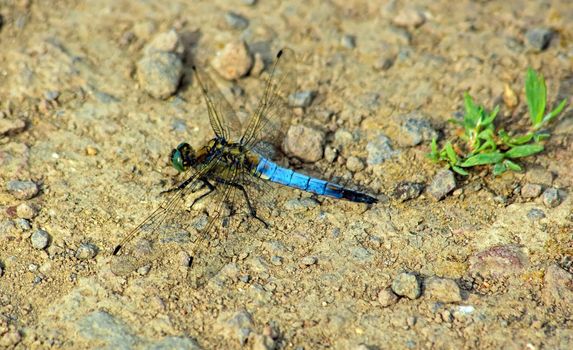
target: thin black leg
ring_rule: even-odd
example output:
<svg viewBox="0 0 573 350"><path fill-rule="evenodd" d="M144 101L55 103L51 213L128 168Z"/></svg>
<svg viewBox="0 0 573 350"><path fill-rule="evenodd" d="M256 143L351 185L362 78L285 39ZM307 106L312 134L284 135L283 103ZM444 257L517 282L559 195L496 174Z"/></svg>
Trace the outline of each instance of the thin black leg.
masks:
<svg viewBox="0 0 573 350"><path fill-rule="evenodd" d="M249 199L248 194L244 187L245 186L243 186L239 184L230 182L226 182L226 184L234 187L240 189L243 194L247 204L249 211L250 215L254 218L260 221L265 227L265 228L269 228L269 225L261 218L257 216L256 211L252 205Z"/></svg>
<svg viewBox="0 0 573 350"><path fill-rule="evenodd" d="M172 192L183 189L189 185L193 179L193 176L192 176L177 186L167 190L159 192L161 193L159 194L164 194ZM205 184L206 180L202 178L200 179L203 183L203 186L200 187L192 191L193 193L203 188L203 187L207 185Z"/></svg>
<svg viewBox="0 0 573 350"><path fill-rule="evenodd" d="M208 180L204 179L200 179L203 181L203 185L201 188L206 187L204 186L208 187L208 192L207 192L196 198L193 201L189 208L190 209L198 202L209 195L215 190L215 186L211 184Z"/></svg>

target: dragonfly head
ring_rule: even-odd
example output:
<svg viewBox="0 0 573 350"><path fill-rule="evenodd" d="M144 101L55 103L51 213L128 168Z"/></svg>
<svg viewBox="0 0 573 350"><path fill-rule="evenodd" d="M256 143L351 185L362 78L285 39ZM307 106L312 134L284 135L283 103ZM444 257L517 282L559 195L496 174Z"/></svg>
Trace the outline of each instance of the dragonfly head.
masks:
<svg viewBox="0 0 573 350"><path fill-rule="evenodd" d="M171 162L173 167L180 172L186 171L189 167L194 165L195 161L195 153L192 147L187 143L180 143L176 148L172 150L170 157Z"/></svg>

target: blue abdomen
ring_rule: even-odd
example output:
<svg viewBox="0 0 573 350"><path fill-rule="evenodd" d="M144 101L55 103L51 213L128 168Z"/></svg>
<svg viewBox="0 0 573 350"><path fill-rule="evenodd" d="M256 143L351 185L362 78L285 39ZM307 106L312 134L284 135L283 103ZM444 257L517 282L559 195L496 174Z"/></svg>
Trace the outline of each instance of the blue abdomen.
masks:
<svg viewBox="0 0 573 350"><path fill-rule="evenodd" d="M363 193L347 189L337 184L304 175L289 169L278 166L277 164L261 157L260 161L256 169L256 174L263 179L316 194L321 195L358 202L373 203L377 202L377 199Z"/></svg>

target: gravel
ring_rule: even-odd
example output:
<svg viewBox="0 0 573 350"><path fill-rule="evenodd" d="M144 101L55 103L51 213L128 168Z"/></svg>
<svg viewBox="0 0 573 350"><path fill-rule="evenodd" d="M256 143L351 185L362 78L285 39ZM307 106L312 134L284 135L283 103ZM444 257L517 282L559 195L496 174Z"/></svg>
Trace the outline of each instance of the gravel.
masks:
<svg viewBox="0 0 573 350"><path fill-rule="evenodd" d="M24 202L24 203L19 204L17 208L16 209L17 216L22 219L30 219L34 218L37 214L37 211L35 207L29 204Z"/></svg>
<svg viewBox="0 0 573 350"><path fill-rule="evenodd" d="M411 182L399 182L395 187L393 193L394 198L402 202L413 199L419 197L423 190L425 186L421 183Z"/></svg>
<svg viewBox="0 0 573 350"><path fill-rule="evenodd" d="M382 307L386 307L390 306L394 304L398 301L398 296L389 288L385 288L378 293L377 299L380 304Z"/></svg>
<svg viewBox="0 0 573 350"><path fill-rule="evenodd" d="M534 51L539 52L544 51L549 45L554 35L554 31L549 28L541 27L532 28L527 31L525 35L526 37L526 42L528 46Z"/></svg>
<svg viewBox="0 0 573 350"><path fill-rule="evenodd" d="M44 249L48 246L50 238L49 234L45 231L41 229L37 229L32 233L31 238L31 243L33 248L40 250Z"/></svg>
<svg viewBox="0 0 573 350"><path fill-rule="evenodd" d="M349 171L354 172L358 172L364 169L365 167L364 162L359 158L354 156L350 156L347 160L346 162L346 166Z"/></svg>
<svg viewBox="0 0 573 350"><path fill-rule="evenodd" d="M12 180L8 182L6 187L9 193L17 199L23 200L27 200L32 198L38 194L39 190L37 184L32 181L27 180L23 181Z"/></svg>
<svg viewBox="0 0 573 350"><path fill-rule="evenodd" d="M392 282L392 291L396 294L400 296L404 296L410 299L417 299L421 294L421 287L417 277L411 273L399 273Z"/></svg>
<svg viewBox="0 0 573 350"><path fill-rule="evenodd" d="M316 96L316 92L314 91L300 91L292 94L288 97L288 102L291 107L295 107L304 108L310 106L310 105Z"/></svg>
<svg viewBox="0 0 573 350"><path fill-rule="evenodd" d="M400 136L398 139L399 145L406 147L412 147L420 144L429 142L433 139L438 137L438 133L425 118L425 116L418 114L413 114L403 117L406 120L401 124L400 131Z"/></svg>
<svg viewBox="0 0 573 350"><path fill-rule="evenodd" d="M253 59L244 41L235 41L227 44L225 46L222 50L218 52L212 62L213 67L221 77L227 80L235 80L247 75L253 64Z"/></svg>
<svg viewBox="0 0 573 350"><path fill-rule="evenodd" d="M543 202L546 207L551 208L557 207L561 202L561 197L560 199L559 191L555 188L547 188L543 193Z"/></svg>
<svg viewBox="0 0 573 350"><path fill-rule="evenodd" d="M162 99L166 99L176 92L180 82L183 72L183 65L181 60L176 54L168 52L154 52L143 57L137 64L137 75L139 82L144 90L150 95L155 98Z"/></svg>
<svg viewBox="0 0 573 350"><path fill-rule="evenodd" d="M534 221L542 219L546 217L546 216L543 210L536 208L532 208L532 209L528 211L527 216L528 219L532 221Z"/></svg>
<svg viewBox="0 0 573 350"><path fill-rule="evenodd" d="M76 258L77 258L81 260L87 260L92 259L96 256L98 252L98 247L91 243L81 243L76 252Z"/></svg>
<svg viewBox="0 0 573 350"><path fill-rule="evenodd" d="M232 28L234 29L241 30L247 28L249 25L249 20L245 17L237 13L230 11L225 14L225 20L228 25Z"/></svg>
<svg viewBox="0 0 573 350"><path fill-rule="evenodd" d="M521 189L521 196L526 199L529 199L536 198L541 194L542 190L542 186L538 184L526 183Z"/></svg>
<svg viewBox="0 0 573 350"><path fill-rule="evenodd" d="M390 139L384 135L380 134L374 139L368 143L366 147L367 154L367 164L372 166L382 164L386 160L398 154L399 152L393 150Z"/></svg>
<svg viewBox="0 0 573 350"><path fill-rule="evenodd" d="M0 136L13 136L20 133L25 129L26 125L24 121L19 119L12 120L10 119L6 119L0 118Z"/></svg>
<svg viewBox="0 0 573 350"><path fill-rule="evenodd" d="M310 266L316 264L318 260L315 256L306 256L301 259L301 264L306 266Z"/></svg>
<svg viewBox="0 0 573 350"><path fill-rule="evenodd" d="M285 141L285 150L305 162L315 162L321 159L323 155L323 149L325 141L325 135L322 131L302 125L297 125L289 128Z"/></svg>
<svg viewBox="0 0 573 350"><path fill-rule="evenodd" d="M429 277L425 282L425 296L433 300L438 301L442 303L451 303L460 302L462 299L461 292L459 287L455 281L450 279L445 278L433 277Z"/></svg>
<svg viewBox="0 0 573 350"><path fill-rule="evenodd" d="M436 174L428 188L428 193L433 196L437 200L442 200L445 196L456 188L456 182L454 174L452 171L445 169Z"/></svg>

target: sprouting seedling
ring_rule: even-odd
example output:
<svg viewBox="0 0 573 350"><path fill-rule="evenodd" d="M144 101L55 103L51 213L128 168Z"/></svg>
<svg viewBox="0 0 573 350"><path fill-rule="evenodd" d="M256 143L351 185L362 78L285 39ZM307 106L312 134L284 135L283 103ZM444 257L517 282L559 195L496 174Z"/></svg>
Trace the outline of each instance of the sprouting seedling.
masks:
<svg viewBox="0 0 573 350"><path fill-rule="evenodd" d="M498 176L508 170L521 171L521 166L513 161L516 159L533 155L545 150L541 142L549 137L548 133L542 132L542 128L544 128L562 112L566 105L566 99L560 102L556 108L546 114L546 85L543 76L528 68L525 89L531 124L530 128L525 134L514 136L502 129L496 131L494 122L499 111L498 105L489 114L483 106L478 106L467 92L464 96L465 113L462 120L449 120L464 129L460 137L462 142L446 141L442 149L438 150L437 139L432 140L429 158L436 162L443 161L454 171L462 175L468 175L466 168L483 165L493 165L493 173Z"/></svg>

